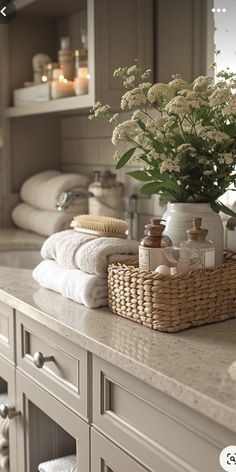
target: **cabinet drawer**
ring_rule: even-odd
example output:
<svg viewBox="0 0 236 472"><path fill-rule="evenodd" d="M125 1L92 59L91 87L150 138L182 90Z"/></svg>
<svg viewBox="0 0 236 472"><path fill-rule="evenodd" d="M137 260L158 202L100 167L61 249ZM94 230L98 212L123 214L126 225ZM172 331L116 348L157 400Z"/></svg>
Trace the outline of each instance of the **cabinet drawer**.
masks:
<svg viewBox="0 0 236 472"><path fill-rule="evenodd" d="M13 362L15 361L15 350L14 345L15 347L14 330L14 310L10 307L4 303L0 302L0 353L9 360Z"/></svg>
<svg viewBox="0 0 236 472"><path fill-rule="evenodd" d="M142 462L145 466L156 472L204 472L208 471L221 472L219 461L219 455L224 446L235 443L235 436L228 430L218 425L186 406L157 390L118 368L94 356L93 361L93 419L94 425L120 446Z"/></svg>
<svg viewBox="0 0 236 472"><path fill-rule="evenodd" d="M137 461L133 459L110 441L96 431L92 427L91 436L91 472L146 472L149 470L144 467L140 465Z"/></svg>
<svg viewBox="0 0 236 472"><path fill-rule="evenodd" d="M87 372L88 364L88 355L87 351L72 343L63 337L55 333L44 326L32 320L20 313L16 311L17 347L17 366L61 400L86 419L88 418L87 389L87 382L88 376ZM37 353L41 353L45 362L43 366L36 367L33 356ZM47 361L47 357L52 359Z"/></svg>

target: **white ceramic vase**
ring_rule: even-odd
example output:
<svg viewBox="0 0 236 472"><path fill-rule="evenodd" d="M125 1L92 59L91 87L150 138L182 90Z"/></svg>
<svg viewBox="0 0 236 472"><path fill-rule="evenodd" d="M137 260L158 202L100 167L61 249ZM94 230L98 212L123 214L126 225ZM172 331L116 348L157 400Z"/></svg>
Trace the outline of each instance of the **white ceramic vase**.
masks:
<svg viewBox="0 0 236 472"><path fill-rule="evenodd" d="M216 254L216 265L222 264L223 260L224 233L223 226L220 216L212 210L210 204L206 203L168 203L166 212L164 213L162 218L166 221L166 225L165 234L171 238L173 245L178 247L181 241L188 239L187 238L186 230L192 226L192 219L195 217L202 217L202 227L208 229L207 239L211 240L215 244Z"/></svg>

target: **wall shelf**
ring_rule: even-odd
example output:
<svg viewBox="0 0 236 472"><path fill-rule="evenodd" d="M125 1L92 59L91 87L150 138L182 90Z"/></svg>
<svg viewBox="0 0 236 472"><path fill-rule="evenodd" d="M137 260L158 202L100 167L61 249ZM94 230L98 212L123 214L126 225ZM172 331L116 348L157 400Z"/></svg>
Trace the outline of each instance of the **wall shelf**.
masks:
<svg viewBox="0 0 236 472"><path fill-rule="evenodd" d="M87 5L87 0L69 0L65 1L51 0L15 0L16 7L19 14L29 15L33 17L39 16L40 17L46 17L59 18L63 17L67 15L71 15L81 10L86 9Z"/></svg>
<svg viewBox="0 0 236 472"><path fill-rule="evenodd" d="M10 107L5 110L5 116L9 118L14 118L28 116L48 114L57 113L63 113L64 115L77 112L80 110L84 109L86 110L92 106L94 102L90 95L84 95L79 97L72 97L55 100L48 101L35 103L18 107Z"/></svg>

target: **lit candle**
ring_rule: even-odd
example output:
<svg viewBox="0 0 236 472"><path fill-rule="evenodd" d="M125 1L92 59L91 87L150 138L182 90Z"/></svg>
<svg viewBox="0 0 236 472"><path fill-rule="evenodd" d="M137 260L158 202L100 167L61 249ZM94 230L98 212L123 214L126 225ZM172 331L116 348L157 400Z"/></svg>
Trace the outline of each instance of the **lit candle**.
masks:
<svg viewBox="0 0 236 472"><path fill-rule="evenodd" d="M80 67L79 70L78 76L79 77L75 78L75 91L76 95L79 95L88 94L88 89L89 79L90 77L88 73L88 68L86 67Z"/></svg>
<svg viewBox="0 0 236 472"><path fill-rule="evenodd" d="M74 89L74 83L73 81L69 81L65 79L63 75L61 75L58 80L53 80L51 84L51 98L54 99L58 99L72 96L75 94Z"/></svg>

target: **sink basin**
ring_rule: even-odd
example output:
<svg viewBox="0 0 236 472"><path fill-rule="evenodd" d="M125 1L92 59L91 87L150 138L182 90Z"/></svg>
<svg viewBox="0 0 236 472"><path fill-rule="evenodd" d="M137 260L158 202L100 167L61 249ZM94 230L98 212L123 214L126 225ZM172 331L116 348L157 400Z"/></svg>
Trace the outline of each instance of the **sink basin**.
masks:
<svg viewBox="0 0 236 472"><path fill-rule="evenodd" d="M26 269L31 269L35 268L37 264L42 261L42 259L40 255L40 252L36 250L11 250L7 251L0 251L0 266L4 266L8 267Z"/></svg>

